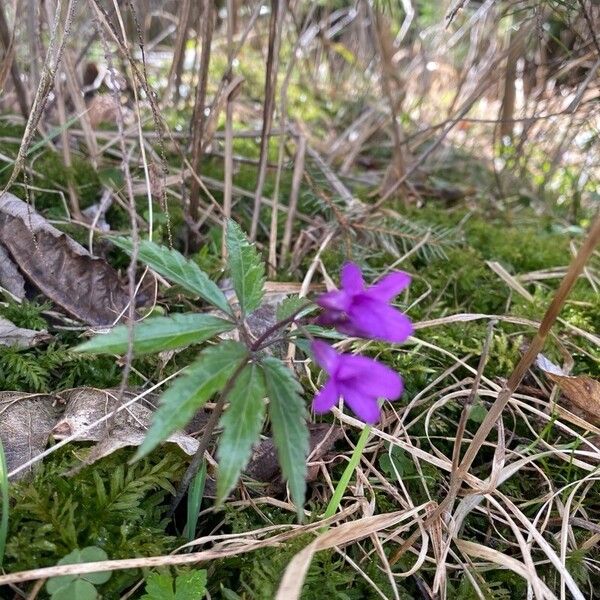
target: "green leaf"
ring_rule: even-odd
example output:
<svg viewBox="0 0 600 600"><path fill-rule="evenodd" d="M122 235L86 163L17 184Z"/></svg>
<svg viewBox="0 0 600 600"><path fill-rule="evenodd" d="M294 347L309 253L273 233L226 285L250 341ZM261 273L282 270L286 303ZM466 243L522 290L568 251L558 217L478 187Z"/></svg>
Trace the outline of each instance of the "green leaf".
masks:
<svg viewBox="0 0 600 600"><path fill-rule="evenodd" d="M67 587L72 583L78 578L76 575L67 575L61 576L53 577L48 580L46 585L46 589L49 594L53 595L59 591Z"/></svg>
<svg viewBox="0 0 600 600"><path fill-rule="evenodd" d="M260 306L264 292L264 283L265 279L264 264L255 246L249 242L238 224L234 220L229 220L226 235L226 242L228 257L228 262L235 291L243 314L248 314Z"/></svg>
<svg viewBox="0 0 600 600"><path fill-rule="evenodd" d="M224 599L225 600L244 600L243 598L233 591L228 588L224 588L222 584L221 583L221 588L220 590L221 594Z"/></svg>
<svg viewBox="0 0 600 600"><path fill-rule="evenodd" d="M82 549L80 552L80 558L79 562L96 562L108 560L108 557L105 551L98 547L91 546ZM108 571L101 572L88 573L80 575L81 578L95 585L103 584L111 578L112 572Z"/></svg>
<svg viewBox="0 0 600 600"><path fill-rule="evenodd" d="M133 329L133 349L137 354L152 353L178 348L205 341L217 334L229 331L235 327L233 323L209 314L187 313L189 314L177 314L167 317L159 317L149 318L135 325ZM119 325L106 334L98 335L74 349L79 352L121 354L127 352L129 332L127 325Z"/></svg>
<svg viewBox="0 0 600 600"><path fill-rule="evenodd" d="M67 575L50 578L46 585L47 592L52 595L52 600L95 600L98 596L93 584L98 585L106 582L111 578L112 572L97 572L78 575ZM76 549L61 559L57 565L65 565L104 561L108 559L106 552L100 548L95 546L91 546L81 549Z"/></svg>
<svg viewBox="0 0 600 600"><path fill-rule="evenodd" d="M306 460L309 449L309 434L306 422L306 409L300 393L302 389L290 370L278 359L274 357L266 357L262 362L269 402L269 412L271 420L273 436L283 474L288 483L292 500L296 504L299 520L302 519L306 485Z"/></svg>
<svg viewBox="0 0 600 600"><path fill-rule="evenodd" d="M54 592L51 595L52 600L97 600L99 596L94 586L87 581L77 578L66 585L58 589Z"/></svg>
<svg viewBox="0 0 600 600"><path fill-rule="evenodd" d="M188 573L184 573L178 576L175 581L175 591L173 591L173 578L168 574L153 573L148 576L146 582L145 594L140 600L200 600L205 597L206 592L207 574L206 570L196 570Z"/></svg>
<svg viewBox="0 0 600 600"><path fill-rule="evenodd" d="M263 373L256 364L250 364L241 372L228 396L229 406L221 420L223 431L220 438L218 451L219 465L217 477L217 504L221 504L236 484L242 471L250 459L253 444L257 441L264 421L265 409L264 401L265 389Z"/></svg>
<svg viewBox="0 0 600 600"><path fill-rule="evenodd" d="M201 504L204 492L207 473L206 461L203 459L201 468L192 480L188 490L187 499L187 519L183 534L183 537L189 541L191 541L195 538L197 525L201 508Z"/></svg>
<svg viewBox="0 0 600 600"><path fill-rule="evenodd" d="M199 296L209 303L219 308L228 314L231 314L231 308L224 294L221 290L196 263L187 259L177 251L157 244L148 240L142 240L139 244L138 256L140 261L146 264L158 273L173 282L180 285L187 290ZM114 244L127 252L131 255L133 245L129 238L110 238Z"/></svg>
<svg viewBox="0 0 600 600"><path fill-rule="evenodd" d="M297 313L299 314L305 312L309 312L315 307L307 298L303 298L294 295L286 298L281 302L277 308L276 315L277 320L281 321L286 319Z"/></svg>
<svg viewBox="0 0 600 600"><path fill-rule="evenodd" d="M200 600L205 597L207 580L207 570L197 570L179 575L176 579L176 600Z"/></svg>
<svg viewBox="0 0 600 600"><path fill-rule="evenodd" d="M175 595L173 589L173 579L169 574L151 573L146 580L145 594L140 600L175 600Z"/></svg>
<svg viewBox="0 0 600 600"><path fill-rule="evenodd" d="M242 361L247 360L248 356L247 350L242 344L232 341L224 341L203 351L195 362L188 366L182 375L178 377L161 398L159 408L155 413L152 424L142 444L135 455L134 460L143 457L175 431L184 427L201 407L209 400L212 395L223 388L227 381L231 377Z"/></svg>

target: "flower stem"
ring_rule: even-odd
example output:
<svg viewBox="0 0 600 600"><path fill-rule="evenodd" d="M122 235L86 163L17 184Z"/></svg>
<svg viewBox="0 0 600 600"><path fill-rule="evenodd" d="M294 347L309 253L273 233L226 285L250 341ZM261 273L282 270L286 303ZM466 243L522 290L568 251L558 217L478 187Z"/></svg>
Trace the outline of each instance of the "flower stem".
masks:
<svg viewBox="0 0 600 600"><path fill-rule="evenodd" d="M299 307L294 313L282 320L277 322L267 329L250 347L251 351L256 351L259 349L266 347L265 341L278 330L287 325L295 321L300 312L301 312L311 305L310 301L303 305L304 306Z"/></svg>
<svg viewBox="0 0 600 600"><path fill-rule="evenodd" d="M355 471L359 463L363 453L371 431L371 426L366 425L363 429L348 464L339 481L323 516L324 520L334 515L337 511L348 486L351 478Z"/></svg>

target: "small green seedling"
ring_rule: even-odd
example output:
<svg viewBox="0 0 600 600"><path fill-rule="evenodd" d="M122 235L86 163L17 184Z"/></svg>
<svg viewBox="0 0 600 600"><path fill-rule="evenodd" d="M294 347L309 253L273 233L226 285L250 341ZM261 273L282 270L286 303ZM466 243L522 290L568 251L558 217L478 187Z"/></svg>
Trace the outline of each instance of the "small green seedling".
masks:
<svg viewBox="0 0 600 600"><path fill-rule="evenodd" d="M46 590L50 595L52 600L97 600L99 595L95 587L108 581L113 573L109 572L96 572L91 573L67 575L50 578L46 585ZM108 559L107 554L100 548L93 546L80 549L76 549L61 559L57 565L65 565L103 561Z"/></svg>

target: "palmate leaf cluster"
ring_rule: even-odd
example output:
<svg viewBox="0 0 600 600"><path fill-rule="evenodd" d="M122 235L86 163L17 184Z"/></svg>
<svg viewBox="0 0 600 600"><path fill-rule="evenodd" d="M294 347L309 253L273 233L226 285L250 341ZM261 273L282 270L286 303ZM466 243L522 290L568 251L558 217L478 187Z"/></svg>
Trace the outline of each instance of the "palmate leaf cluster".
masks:
<svg viewBox="0 0 600 600"><path fill-rule="evenodd" d="M147 435L135 457L140 458L148 454L175 431L184 427L213 396L222 392L229 404L219 424L222 430L218 453L217 504L222 503L234 487L250 458L253 445L258 441L265 419L268 415L283 475L287 481L300 518L305 494L306 458L308 454L308 433L305 408L300 387L293 374L280 360L244 343L227 340L205 348L163 394ZM260 255L235 222L229 221L226 234L226 243L229 271L237 299L237 306L229 302L223 292L197 265L173 249L165 248L147 240L139 243L138 258L155 271L220 311L221 316L205 313L188 313L147 319L134 325L131 332L127 326L121 325L80 345L76 350L88 353L126 353L130 342L136 355L177 349L200 343L237 328L245 327L245 317L260 307L264 295L265 267ZM117 238L115 244L130 253L134 252L131 240Z"/></svg>
<svg viewBox="0 0 600 600"><path fill-rule="evenodd" d="M154 455L131 465L126 464L130 452L122 450L68 478L64 473L81 461L66 450L60 450L42 464L32 479L18 482L11 487L11 507L8 538L4 566L12 572L54 565L58 556L65 556L74 550L94 546L103 550L110 559L157 555L169 552L175 543L175 538L165 533L167 523L165 501L174 491L172 482L180 478L183 468L180 451L171 449L160 456ZM132 584L140 574L135 571L118 571L101 589L107 599Z"/></svg>

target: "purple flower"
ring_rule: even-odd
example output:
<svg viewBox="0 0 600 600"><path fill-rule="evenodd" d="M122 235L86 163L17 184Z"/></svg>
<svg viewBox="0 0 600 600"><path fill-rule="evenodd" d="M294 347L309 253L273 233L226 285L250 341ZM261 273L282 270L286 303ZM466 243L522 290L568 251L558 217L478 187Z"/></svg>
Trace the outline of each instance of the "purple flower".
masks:
<svg viewBox="0 0 600 600"><path fill-rule="evenodd" d="M313 410L317 413L323 413L329 411L341 397L357 416L367 423L372 424L379 420L380 410L377 398L386 398L391 401L399 398L403 390L403 380L395 371L380 363L367 357L337 353L331 346L321 340L314 340L311 345L314 356L317 362L328 374L329 378L324 386L313 400Z"/></svg>
<svg viewBox="0 0 600 600"><path fill-rule="evenodd" d="M323 294L317 298L316 303L324 309L318 321L321 325L333 326L341 332L353 336L381 340L396 343L404 342L413 332L412 324L408 317L390 305L391 300L410 284L411 278L407 273L398 271L385 276L382 280L370 287L366 287L359 267L355 263L347 262L341 270L341 289Z"/></svg>

